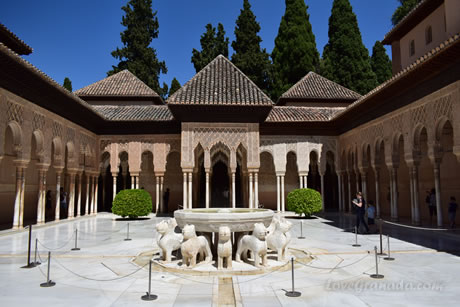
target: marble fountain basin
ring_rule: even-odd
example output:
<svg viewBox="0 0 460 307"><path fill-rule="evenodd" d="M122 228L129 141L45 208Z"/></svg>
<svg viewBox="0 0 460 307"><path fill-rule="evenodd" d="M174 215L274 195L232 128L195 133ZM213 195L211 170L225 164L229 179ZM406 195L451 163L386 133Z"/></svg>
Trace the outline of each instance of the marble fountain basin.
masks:
<svg viewBox="0 0 460 307"><path fill-rule="evenodd" d="M192 209L177 210L173 213L179 227L182 228L187 224L195 225L196 232L218 232L220 226L228 226L231 232L238 232L253 231L255 223L263 223L267 228L270 224L274 215L274 211L267 209L234 208L233 208L198 208Z"/></svg>

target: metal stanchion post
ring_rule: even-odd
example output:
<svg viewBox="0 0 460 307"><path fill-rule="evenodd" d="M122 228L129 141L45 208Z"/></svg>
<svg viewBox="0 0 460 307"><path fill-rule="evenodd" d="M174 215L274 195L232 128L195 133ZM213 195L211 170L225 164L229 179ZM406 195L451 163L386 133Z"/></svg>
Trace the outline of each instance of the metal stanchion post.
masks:
<svg viewBox="0 0 460 307"><path fill-rule="evenodd" d="M142 300L149 301L155 300L159 297L157 295L151 294L151 280L152 264L152 260L150 260L149 263L149 282L148 291L145 296L144 294L141 298Z"/></svg>
<svg viewBox="0 0 460 307"><path fill-rule="evenodd" d="M31 263L30 261L31 251L31 245L32 229L32 225L28 225L29 229L28 248L27 263L28 264L20 268L34 268L36 266L35 263Z"/></svg>
<svg viewBox="0 0 460 307"><path fill-rule="evenodd" d="M42 264L38 261L37 260L38 244L38 238L36 238L35 243L35 248L34 259L34 263L35 265L39 265Z"/></svg>
<svg viewBox="0 0 460 307"><path fill-rule="evenodd" d="M301 221L300 224L301 232L300 237L297 238L299 239L305 239L305 237L303 235L303 221Z"/></svg>
<svg viewBox="0 0 460 307"><path fill-rule="evenodd" d="M378 255L385 255L387 254L383 252L383 240L382 235L383 237L382 227L383 221L381 218L379 221L379 229L380 245L380 253L379 251Z"/></svg>
<svg viewBox="0 0 460 307"><path fill-rule="evenodd" d="M358 233L357 235L358 230L356 226L355 227L355 244L351 245L354 247L359 247L362 245L358 244Z"/></svg>
<svg viewBox="0 0 460 307"><path fill-rule="evenodd" d="M384 277L384 275L378 273L378 261L377 248L376 246L374 247L375 255L376 268L376 272L375 274L371 274L370 277L376 279L383 279Z"/></svg>
<svg viewBox="0 0 460 307"><path fill-rule="evenodd" d="M47 276L47 282L43 283L40 284L40 287L52 287L56 285L56 283L50 280L50 265L51 257L51 253L49 250L48 255L48 259Z"/></svg>
<svg viewBox="0 0 460 307"><path fill-rule="evenodd" d="M127 237L123 240L128 241L132 240L131 239L130 237L129 239L129 222L127 225Z"/></svg>
<svg viewBox="0 0 460 307"><path fill-rule="evenodd" d="M77 247L78 235L78 229L75 229L75 247L70 250L76 251L81 249Z"/></svg>
<svg viewBox="0 0 460 307"><path fill-rule="evenodd" d="M297 297L301 296L301 293L297 291L295 291L294 284L294 258L291 258L291 262L292 276L292 291L288 291L284 294L287 296L290 297Z"/></svg>
<svg viewBox="0 0 460 307"><path fill-rule="evenodd" d="M395 260L395 258L391 257L390 252L390 239L389 235L387 235L387 239L388 257L383 258L384 260L391 261Z"/></svg>

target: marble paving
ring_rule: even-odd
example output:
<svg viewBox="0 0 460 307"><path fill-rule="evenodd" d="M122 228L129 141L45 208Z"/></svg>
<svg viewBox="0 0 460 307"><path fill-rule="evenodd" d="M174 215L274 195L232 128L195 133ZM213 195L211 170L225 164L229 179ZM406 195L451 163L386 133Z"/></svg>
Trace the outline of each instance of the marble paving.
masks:
<svg viewBox="0 0 460 307"><path fill-rule="evenodd" d="M333 215L315 219L305 220L291 219L293 240L290 247L304 251L312 256L313 260L307 263L295 262L295 290L301 292L301 296L296 298L286 297L285 292L291 290L291 270L281 269L258 275L243 275L228 277L207 276L162 272L152 272L152 293L158 295L158 299L150 302L141 300L148 288L148 267L140 267L131 261L139 254L156 249L156 239L155 224L164 218L152 216L148 220L129 221L131 242L123 240L127 237L127 222L117 220L112 214L101 213L96 216L85 217L69 221L63 221L33 228L32 250L38 238L38 259L44 263L32 269L20 268L26 264L28 231L0 231L0 306L149 306L227 306L231 304L239 306L428 306L458 306L458 294L460 290L460 256L460 237L456 232L424 231L388 225L383 229L391 235L390 244L393 261L378 260L379 272L386 277L380 280L369 278L375 271L374 246L379 246L379 236L375 234L357 236L360 247L352 247L356 237L349 231L354 217ZM48 251L51 251L50 279L56 282L56 286L44 289L39 285L46 281ZM75 243L75 229L78 229L78 246L81 251L70 251ZM301 220L305 239L299 239ZM383 247L387 248L386 240Z"/></svg>

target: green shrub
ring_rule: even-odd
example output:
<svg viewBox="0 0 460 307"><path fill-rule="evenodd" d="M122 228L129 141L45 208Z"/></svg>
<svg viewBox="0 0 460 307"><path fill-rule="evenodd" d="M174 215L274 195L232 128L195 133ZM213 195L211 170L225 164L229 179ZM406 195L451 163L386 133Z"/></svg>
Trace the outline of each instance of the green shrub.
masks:
<svg viewBox="0 0 460 307"><path fill-rule="evenodd" d="M128 216L130 218L136 218L140 216L146 216L152 212L152 202L150 194L146 191L142 189L135 189L131 190L123 190L118 193L115 198L112 205L112 212L117 215L124 217Z"/></svg>
<svg viewBox="0 0 460 307"><path fill-rule="evenodd" d="M303 214L308 217L322 210L322 198L320 193L315 190L306 188L308 189L297 189L290 192L287 197L287 208L289 211L293 211L299 215Z"/></svg>

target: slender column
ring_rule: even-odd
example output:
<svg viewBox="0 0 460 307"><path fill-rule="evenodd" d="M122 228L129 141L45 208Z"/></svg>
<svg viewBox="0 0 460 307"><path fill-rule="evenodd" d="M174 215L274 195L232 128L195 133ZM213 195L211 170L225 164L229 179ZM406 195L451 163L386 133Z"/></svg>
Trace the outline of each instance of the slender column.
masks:
<svg viewBox="0 0 460 307"><path fill-rule="evenodd" d="M301 190L304 186L303 185L303 176L300 176L299 174L299 187Z"/></svg>
<svg viewBox="0 0 460 307"><path fill-rule="evenodd" d="M346 212L347 211L346 206L346 198L345 181L345 174L346 173L342 172L341 179L341 189L342 193L341 197L342 205L342 212Z"/></svg>
<svg viewBox="0 0 460 307"><path fill-rule="evenodd" d="M251 171L249 174L249 208L253 208L253 174Z"/></svg>
<svg viewBox="0 0 460 307"><path fill-rule="evenodd" d="M42 199L42 221L45 222L46 222L46 180L47 170L45 170L43 176L43 182Z"/></svg>
<svg viewBox="0 0 460 307"><path fill-rule="evenodd" d="M284 175L281 175L281 209L283 213L285 210L285 186Z"/></svg>
<svg viewBox="0 0 460 307"><path fill-rule="evenodd" d="M131 189L135 189L135 177L133 176L131 176Z"/></svg>
<svg viewBox="0 0 460 307"><path fill-rule="evenodd" d="M60 190L61 176L61 172L60 170L56 170L56 198L55 217L55 221L59 221L60 219Z"/></svg>
<svg viewBox="0 0 460 307"><path fill-rule="evenodd" d="M87 177L86 186L86 194L85 211L85 215L88 215L89 213L89 193L91 177L88 173L86 176Z"/></svg>
<svg viewBox="0 0 460 307"><path fill-rule="evenodd" d="M112 173L113 181L113 201L115 198L117 193L116 188L117 190L117 173Z"/></svg>
<svg viewBox="0 0 460 307"><path fill-rule="evenodd" d="M236 208L236 176L235 172L232 172L232 208Z"/></svg>
<svg viewBox="0 0 460 307"><path fill-rule="evenodd" d="M90 215L94 214L95 200L95 186L96 180L95 176L91 176L91 191L90 198L91 196L90 207Z"/></svg>
<svg viewBox="0 0 460 307"><path fill-rule="evenodd" d="M259 208L259 175L258 173L254 173L254 208Z"/></svg>
<svg viewBox="0 0 460 307"><path fill-rule="evenodd" d="M280 191L280 176L277 175L276 177L277 181L277 210L279 213L281 209L280 205L281 207L280 196L281 198Z"/></svg>
<svg viewBox="0 0 460 307"><path fill-rule="evenodd" d="M102 179L102 205L105 209L106 199L106 173L105 171L101 173Z"/></svg>
<svg viewBox="0 0 460 307"><path fill-rule="evenodd" d="M367 182L367 174L368 173L365 172L361 173L361 177L362 191L363 196L366 202L366 206L367 206L368 200Z"/></svg>
<svg viewBox="0 0 460 307"><path fill-rule="evenodd" d="M193 208L192 197L192 190L193 176L192 172L189 172L188 175L188 181L189 179L188 186L188 208L191 209Z"/></svg>
<svg viewBox="0 0 460 307"><path fill-rule="evenodd" d="M442 228L443 224L442 209L441 203L441 199L440 178L440 163L436 162L434 165L435 188L436 192L436 206L437 222L437 226Z"/></svg>
<svg viewBox="0 0 460 307"><path fill-rule="evenodd" d="M187 209L187 202L188 198L187 194L187 173L185 172L183 172L183 209ZM157 183L157 192L159 188L158 184Z"/></svg>
<svg viewBox="0 0 460 307"><path fill-rule="evenodd" d="M342 186L341 181L342 183L342 177L341 172L337 172L338 178L338 192L339 208L339 212L343 211L342 210L342 192L341 190Z"/></svg>
<svg viewBox="0 0 460 307"><path fill-rule="evenodd" d="M324 185L324 174L322 174L320 173L321 184L321 188L322 204L322 210L324 213L325 209L325 202Z"/></svg>
<svg viewBox="0 0 460 307"><path fill-rule="evenodd" d="M94 202L94 207L93 214L97 214L98 212L98 176L99 175L95 176L95 185Z"/></svg>
<svg viewBox="0 0 460 307"><path fill-rule="evenodd" d="M308 188L308 176L306 176L308 175L304 176L304 181L303 179L304 183L304 188Z"/></svg>
<svg viewBox="0 0 460 307"><path fill-rule="evenodd" d="M413 182L413 186L414 192L413 190L414 198L414 219L415 225L419 225L421 224L420 215L420 206L419 191L418 170L418 166L414 166L412 170Z"/></svg>
<svg viewBox="0 0 460 307"><path fill-rule="evenodd" d="M374 169L375 173L375 182L376 204L376 217L379 218L380 218L380 183L379 185L380 179L380 173L378 168L376 168Z"/></svg>
<svg viewBox="0 0 460 307"><path fill-rule="evenodd" d="M210 191L209 186L209 181L210 177L209 170L206 170L205 173L205 204L206 208L209 208L209 195Z"/></svg>
<svg viewBox="0 0 460 307"><path fill-rule="evenodd" d="M44 182L47 178L43 175L46 174L44 170L39 170L39 185L38 183L39 189L38 194L37 213L37 225L45 224L44 223L45 221L43 217L44 205L43 207L44 202L43 195L43 191L45 188L45 184Z"/></svg>
<svg viewBox="0 0 460 307"><path fill-rule="evenodd" d="M412 171L412 167L409 167L409 173L410 191L410 196L411 214L411 221L415 226L415 219L414 221L415 216L414 207L415 209L414 196L414 184Z"/></svg>
<svg viewBox="0 0 460 307"><path fill-rule="evenodd" d="M398 186L397 173L397 169L396 167L392 167L391 173L392 179L393 193L392 198L393 196L393 201L392 212L391 217L393 221L398 221Z"/></svg>
<svg viewBox="0 0 460 307"><path fill-rule="evenodd" d="M81 205L82 187L82 173L80 173L78 179L78 185L77 202L77 212L76 217L80 217L81 215Z"/></svg>
<svg viewBox="0 0 460 307"><path fill-rule="evenodd" d="M73 219L74 217L74 212L75 192L75 173L70 173L69 175L70 179L69 190L69 200L67 216L68 219Z"/></svg>
<svg viewBox="0 0 460 307"><path fill-rule="evenodd" d="M156 211L158 213L160 213L159 208L160 210L160 176L156 176L155 178L156 184L156 197L155 201ZM184 201L184 210L186 205ZM186 176L184 176L184 180L185 180L186 180ZM184 196L186 192L184 188ZM184 185L185 185L185 181L184 181ZM184 199L185 201L185 196Z"/></svg>
<svg viewBox="0 0 460 307"><path fill-rule="evenodd" d="M349 212L351 213L352 211L351 202L352 204L351 186L351 171L347 172L348 180L348 211Z"/></svg>
<svg viewBox="0 0 460 307"><path fill-rule="evenodd" d="M165 211L164 208L163 197L164 193L163 191L164 183L163 185L164 179L164 177L162 176L160 176L160 212L164 212Z"/></svg>
<svg viewBox="0 0 460 307"><path fill-rule="evenodd" d="M360 185L359 182L360 176L358 171L355 171L356 180L355 185L356 183L356 192L362 191L360 189Z"/></svg>

